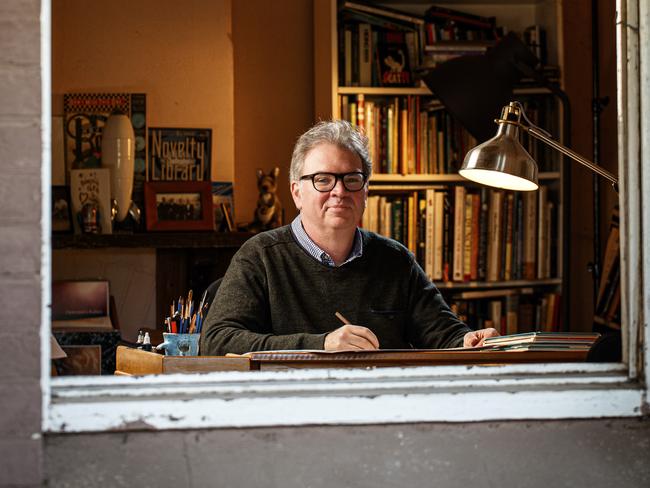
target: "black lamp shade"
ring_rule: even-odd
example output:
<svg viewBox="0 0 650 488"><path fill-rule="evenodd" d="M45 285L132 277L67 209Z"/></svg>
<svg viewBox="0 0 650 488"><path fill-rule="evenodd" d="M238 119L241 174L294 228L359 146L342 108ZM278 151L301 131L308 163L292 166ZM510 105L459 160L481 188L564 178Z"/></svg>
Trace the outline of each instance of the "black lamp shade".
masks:
<svg viewBox="0 0 650 488"><path fill-rule="evenodd" d="M494 136L494 120L499 114L503 106L513 99L513 88L522 76L521 66L533 67L538 63L537 58L517 36L510 33L484 54L458 57L441 64L424 75L423 80L429 89L439 98L451 115L463 125L469 133L479 141L484 141Z"/></svg>

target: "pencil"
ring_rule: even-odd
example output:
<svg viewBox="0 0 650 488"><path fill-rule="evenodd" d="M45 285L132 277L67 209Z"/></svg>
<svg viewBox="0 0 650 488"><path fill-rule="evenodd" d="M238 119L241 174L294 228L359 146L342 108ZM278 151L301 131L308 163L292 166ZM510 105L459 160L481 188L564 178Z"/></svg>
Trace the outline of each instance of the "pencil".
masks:
<svg viewBox="0 0 650 488"><path fill-rule="evenodd" d="M343 324L347 325L349 325L352 323L347 319L342 315L342 314L337 311L336 313L335 311L335 315Z"/></svg>

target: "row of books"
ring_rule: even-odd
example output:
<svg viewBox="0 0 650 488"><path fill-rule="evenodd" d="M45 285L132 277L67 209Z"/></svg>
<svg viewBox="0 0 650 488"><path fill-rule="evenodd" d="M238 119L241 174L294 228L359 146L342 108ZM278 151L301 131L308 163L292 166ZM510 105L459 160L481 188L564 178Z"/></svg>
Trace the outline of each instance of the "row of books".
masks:
<svg viewBox="0 0 650 488"><path fill-rule="evenodd" d="M424 22L421 18L390 9L364 4L362 2L344 1L338 14L339 78L339 86L415 86L417 83L412 70L420 64L420 53L422 45L422 35Z"/></svg>
<svg viewBox="0 0 650 488"><path fill-rule="evenodd" d="M413 86L417 84L413 75L412 68L420 64L417 32L374 28L376 27L364 22L355 24L344 24L339 32L339 71L340 75L339 84L345 86L370 86L403 87Z"/></svg>
<svg viewBox="0 0 650 488"><path fill-rule="evenodd" d="M430 189L394 194L374 194L369 197L362 224L366 229L400 241L413 252L426 273L434 281L455 282L547 279L557 275L557 240L555 203L548 196L548 187L542 185L537 192L509 192L487 188L475 189L459 185L445 189Z"/></svg>
<svg viewBox="0 0 650 488"><path fill-rule="evenodd" d="M416 86L418 82L418 72L422 69L429 69L458 56L483 54L505 34L505 29L497 25L496 18L483 16L432 4L423 15L419 15L357 0L344 0L340 5L338 14L339 86ZM541 25L532 25L524 30L521 37L544 66L547 61L546 36Z"/></svg>
<svg viewBox="0 0 650 488"><path fill-rule="evenodd" d="M426 36L427 44L432 44L441 41L459 41L498 40L503 34L502 29L498 28L495 17L488 17L477 15L446 7L436 5L432 5L425 12L424 19L426 23Z"/></svg>
<svg viewBox="0 0 650 488"><path fill-rule="evenodd" d="M418 82L413 70L423 65L423 49L435 47L440 42L481 42L485 48L503 35L502 29L496 28L496 19L492 17L488 18L437 6L431 6L423 17L384 7L349 0L343 2L338 14L339 74L339 84L345 86L413 86ZM457 52L446 54L453 58L467 52Z"/></svg>
<svg viewBox="0 0 650 488"><path fill-rule="evenodd" d="M396 97L374 97L359 95L339 95L339 111L341 118L363 128L369 139L369 153L376 173L387 174L452 174L457 172L466 153L479 143L460 123L453 119L440 103L430 97L412 95ZM521 134L521 142L535 160L539 163L540 171L552 171L558 167L558 157L537 141L526 134ZM555 111L554 105L541 97L531 97L523 102L526 112L534 123L549 124L552 130Z"/></svg>
<svg viewBox="0 0 650 488"><path fill-rule="evenodd" d="M420 67L424 69L430 69L434 68L440 64L461 56L484 54L495 43L488 41L481 41L477 42L469 41L464 41L461 43L453 41L440 41L433 44L426 45L422 54Z"/></svg>
<svg viewBox="0 0 650 488"><path fill-rule="evenodd" d="M478 142L436 102L421 96L379 97L370 98L360 95L340 96L340 113L342 118L363 128L369 139L369 151L375 172L385 174L444 174L457 172L464 154Z"/></svg>
<svg viewBox="0 0 650 488"><path fill-rule="evenodd" d="M561 293L551 293L535 294L532 288L520 289L491 290L472 292L457 295L449 300L449 306L460 319L473 329L490 328L495 328L501 335L540 331L545 332L556 332L562 330L561 317Z"/></svg>

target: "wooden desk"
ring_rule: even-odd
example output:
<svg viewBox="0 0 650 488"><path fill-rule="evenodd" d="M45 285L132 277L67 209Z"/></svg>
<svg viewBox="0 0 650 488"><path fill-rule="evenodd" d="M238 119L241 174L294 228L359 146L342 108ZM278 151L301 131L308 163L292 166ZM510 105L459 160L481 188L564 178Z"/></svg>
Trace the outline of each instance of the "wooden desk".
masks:
<svg viewBox="0 0 650 488"><path fill-rule="evenodd" d="M190 373L216 371L238 371L275 370L301 368L353 368L421 366L479 364L488 365L519 363L581 362L586 359L587 351L498 351L464 350L428 350L370 351L355 353L344 352L340 353L288 352L256 352L244 357L205 356L195 357L165 356L155 353L119 346L116 355L116 374L123 375L161 374L168 373Z"/></svg>

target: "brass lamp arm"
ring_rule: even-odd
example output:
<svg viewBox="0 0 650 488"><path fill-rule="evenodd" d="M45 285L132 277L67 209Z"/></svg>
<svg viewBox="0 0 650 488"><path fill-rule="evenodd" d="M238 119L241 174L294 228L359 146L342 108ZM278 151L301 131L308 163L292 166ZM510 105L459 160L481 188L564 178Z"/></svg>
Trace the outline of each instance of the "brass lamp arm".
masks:
<svg viewBox="0 0 650 488"><path fill-rule="evenodd" d="M614 189L618 194L618 178L611 173L587 159L583 157L549 137L540 129L533 126L527 126L521 123L516 124L522 128L532 136L544 142L550 146L593 171L611 182Z"/></svg>

